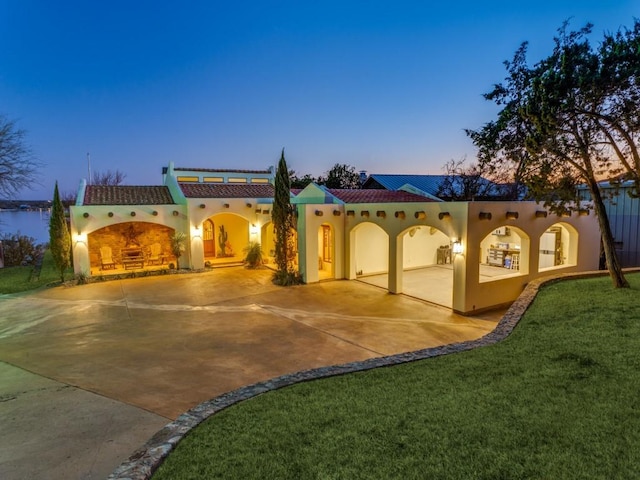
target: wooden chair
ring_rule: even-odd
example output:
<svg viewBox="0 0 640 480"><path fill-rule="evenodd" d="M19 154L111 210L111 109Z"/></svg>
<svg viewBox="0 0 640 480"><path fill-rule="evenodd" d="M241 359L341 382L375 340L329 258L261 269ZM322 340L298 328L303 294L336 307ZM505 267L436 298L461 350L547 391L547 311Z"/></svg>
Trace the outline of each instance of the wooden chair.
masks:
<svg viewBox="0 0 640 480"><path fill-rule="evenodd" d="M111 269L115 269L115 263L112 257L112 251L111 247L107 246L100 247L101 265L102 270Z"/></svg>
<svg viewBox="0 0 640 480"><path fill-rule="evenodd" d="M159 265L163 263L162 246L158 243L154 243L150 245L149 255L147 261L148 265L155 265L153 264Z"/></svg>

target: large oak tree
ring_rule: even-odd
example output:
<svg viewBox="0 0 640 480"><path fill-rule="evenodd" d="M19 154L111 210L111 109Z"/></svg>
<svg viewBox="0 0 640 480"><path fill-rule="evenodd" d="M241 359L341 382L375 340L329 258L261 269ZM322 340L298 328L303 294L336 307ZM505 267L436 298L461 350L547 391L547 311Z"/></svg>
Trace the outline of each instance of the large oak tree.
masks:
<svg viewBox="0 0 640 480"><path fill-rule="evenodd" d="M481 129L466 131L478 149L478 162L485 170L510 168L514 173L514 181L523 183L532 197L545 203L550 210L557 213L580 208L576 187L580 184L587 187L599 222L606 261L614 287L627 287L614 247L613 238L598 181L605 179L627 180L632 182L638 195L640 184L640 159L639 150L640 116L640 22L635 20L633 28L605 34L599 45L593 46L589 39L593 28L590 24L577 31L568 31L567 22L558 31L552 53L532 66L526 62L527 44L523 43L510 62L505 62L508 75L503 83L498 84L484 97L501 107L496 120L486 123Z"/></svg>

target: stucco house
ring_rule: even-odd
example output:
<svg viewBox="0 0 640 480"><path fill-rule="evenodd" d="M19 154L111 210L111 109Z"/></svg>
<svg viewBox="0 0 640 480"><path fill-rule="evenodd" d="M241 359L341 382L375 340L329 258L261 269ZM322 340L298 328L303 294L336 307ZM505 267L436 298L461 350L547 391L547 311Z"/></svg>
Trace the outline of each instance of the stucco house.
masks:
<svg viewBox="0 0 640 480"><path fill-rule="evenodd" d="M442 202L404 190L367 189L361 190L334 190L311 184L302 190L293 192L291 200L297 215L297 265L304 281L310 283L332 279L357 279L377 285L395 294L404 293L468 314L509 304L532 279L552 273L593 270L598 268L599 232L594 214L558 216L549 213L534 202ZM274 240L271 214L274 192L274 169L259 170L189 169L170 165L163 169L163 186L97 186L81 184L75 206L71 207L72 245L75 271L89 276L169 268L169 264L196 270L211 266L235 264L242 261L244 248L251 242L260 242L268 266L273 260ZM170 251L170 235L182 231L186 237L185 253L177 260ZM103 255L112 253L106 264Z"/></svg>

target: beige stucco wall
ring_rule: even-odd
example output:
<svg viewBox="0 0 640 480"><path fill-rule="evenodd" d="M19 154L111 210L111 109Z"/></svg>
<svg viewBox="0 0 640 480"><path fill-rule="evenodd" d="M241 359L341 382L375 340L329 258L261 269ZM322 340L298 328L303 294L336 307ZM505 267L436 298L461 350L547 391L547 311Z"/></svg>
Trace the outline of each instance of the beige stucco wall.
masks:
<svg viewBox="0 0 640 480"><path fill-rule="evenodd" d="M465 252L456 259L456 265L463 264L462 273L460 267L455 269L456 274L463 273L464 277L454 276L453 309L462 313L472 313L492 306L510 303L521 293L525 285L533 279L552 274L594 270L598 268L600 233L595 215L580 216L575 213L569 217L560 217L550 213L545 217L537 218L534 212L546 210L536 202L469 202L468 207L468 231L462 236ZM497 228L504 225L518 230L522 238L521 257L529 257L528 269L522 268L518 276L479 283L480 248L476 248L487 235ZM577 257L574 264L564 265L538 271L540 237L549 227L560 222L577 230ZM491 220L479 220L480 211L493 214ZM518 219L506 219L506 212L518 212Z"/></svg>

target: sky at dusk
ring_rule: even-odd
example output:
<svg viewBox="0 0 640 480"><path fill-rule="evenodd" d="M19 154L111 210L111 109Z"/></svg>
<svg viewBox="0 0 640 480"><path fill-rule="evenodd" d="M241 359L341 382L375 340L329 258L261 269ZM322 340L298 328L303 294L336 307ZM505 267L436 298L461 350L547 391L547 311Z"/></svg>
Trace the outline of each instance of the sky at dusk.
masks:
<svg viewBox="0 0 640 480"><path fill-rule="evenodd" d="M73 192L87 175L87 152L94 171L121 170L129 185L161 185L161 169L172 161L179 167L263 169L276 164L283 147L289 167L301 174L321 175L337 163L345 163L370 173L406 173L441 174L447 160L474 159L476 151L463 130L478 127L494 118L498 108L481 97L505 77L504 64L523 41L529 41L529 58L532 63L551 52L554 34L565 19L576 29L593 22L596 44L604 34L632 24L639 13L637 0L433 2L429 1L186 1L180 2L113 0L108 2L72 1L0 0L0 112L27 131L27 142L43 166L39 184L19 195L21 199L51 199L56 179L62 192Z"/></svg>

